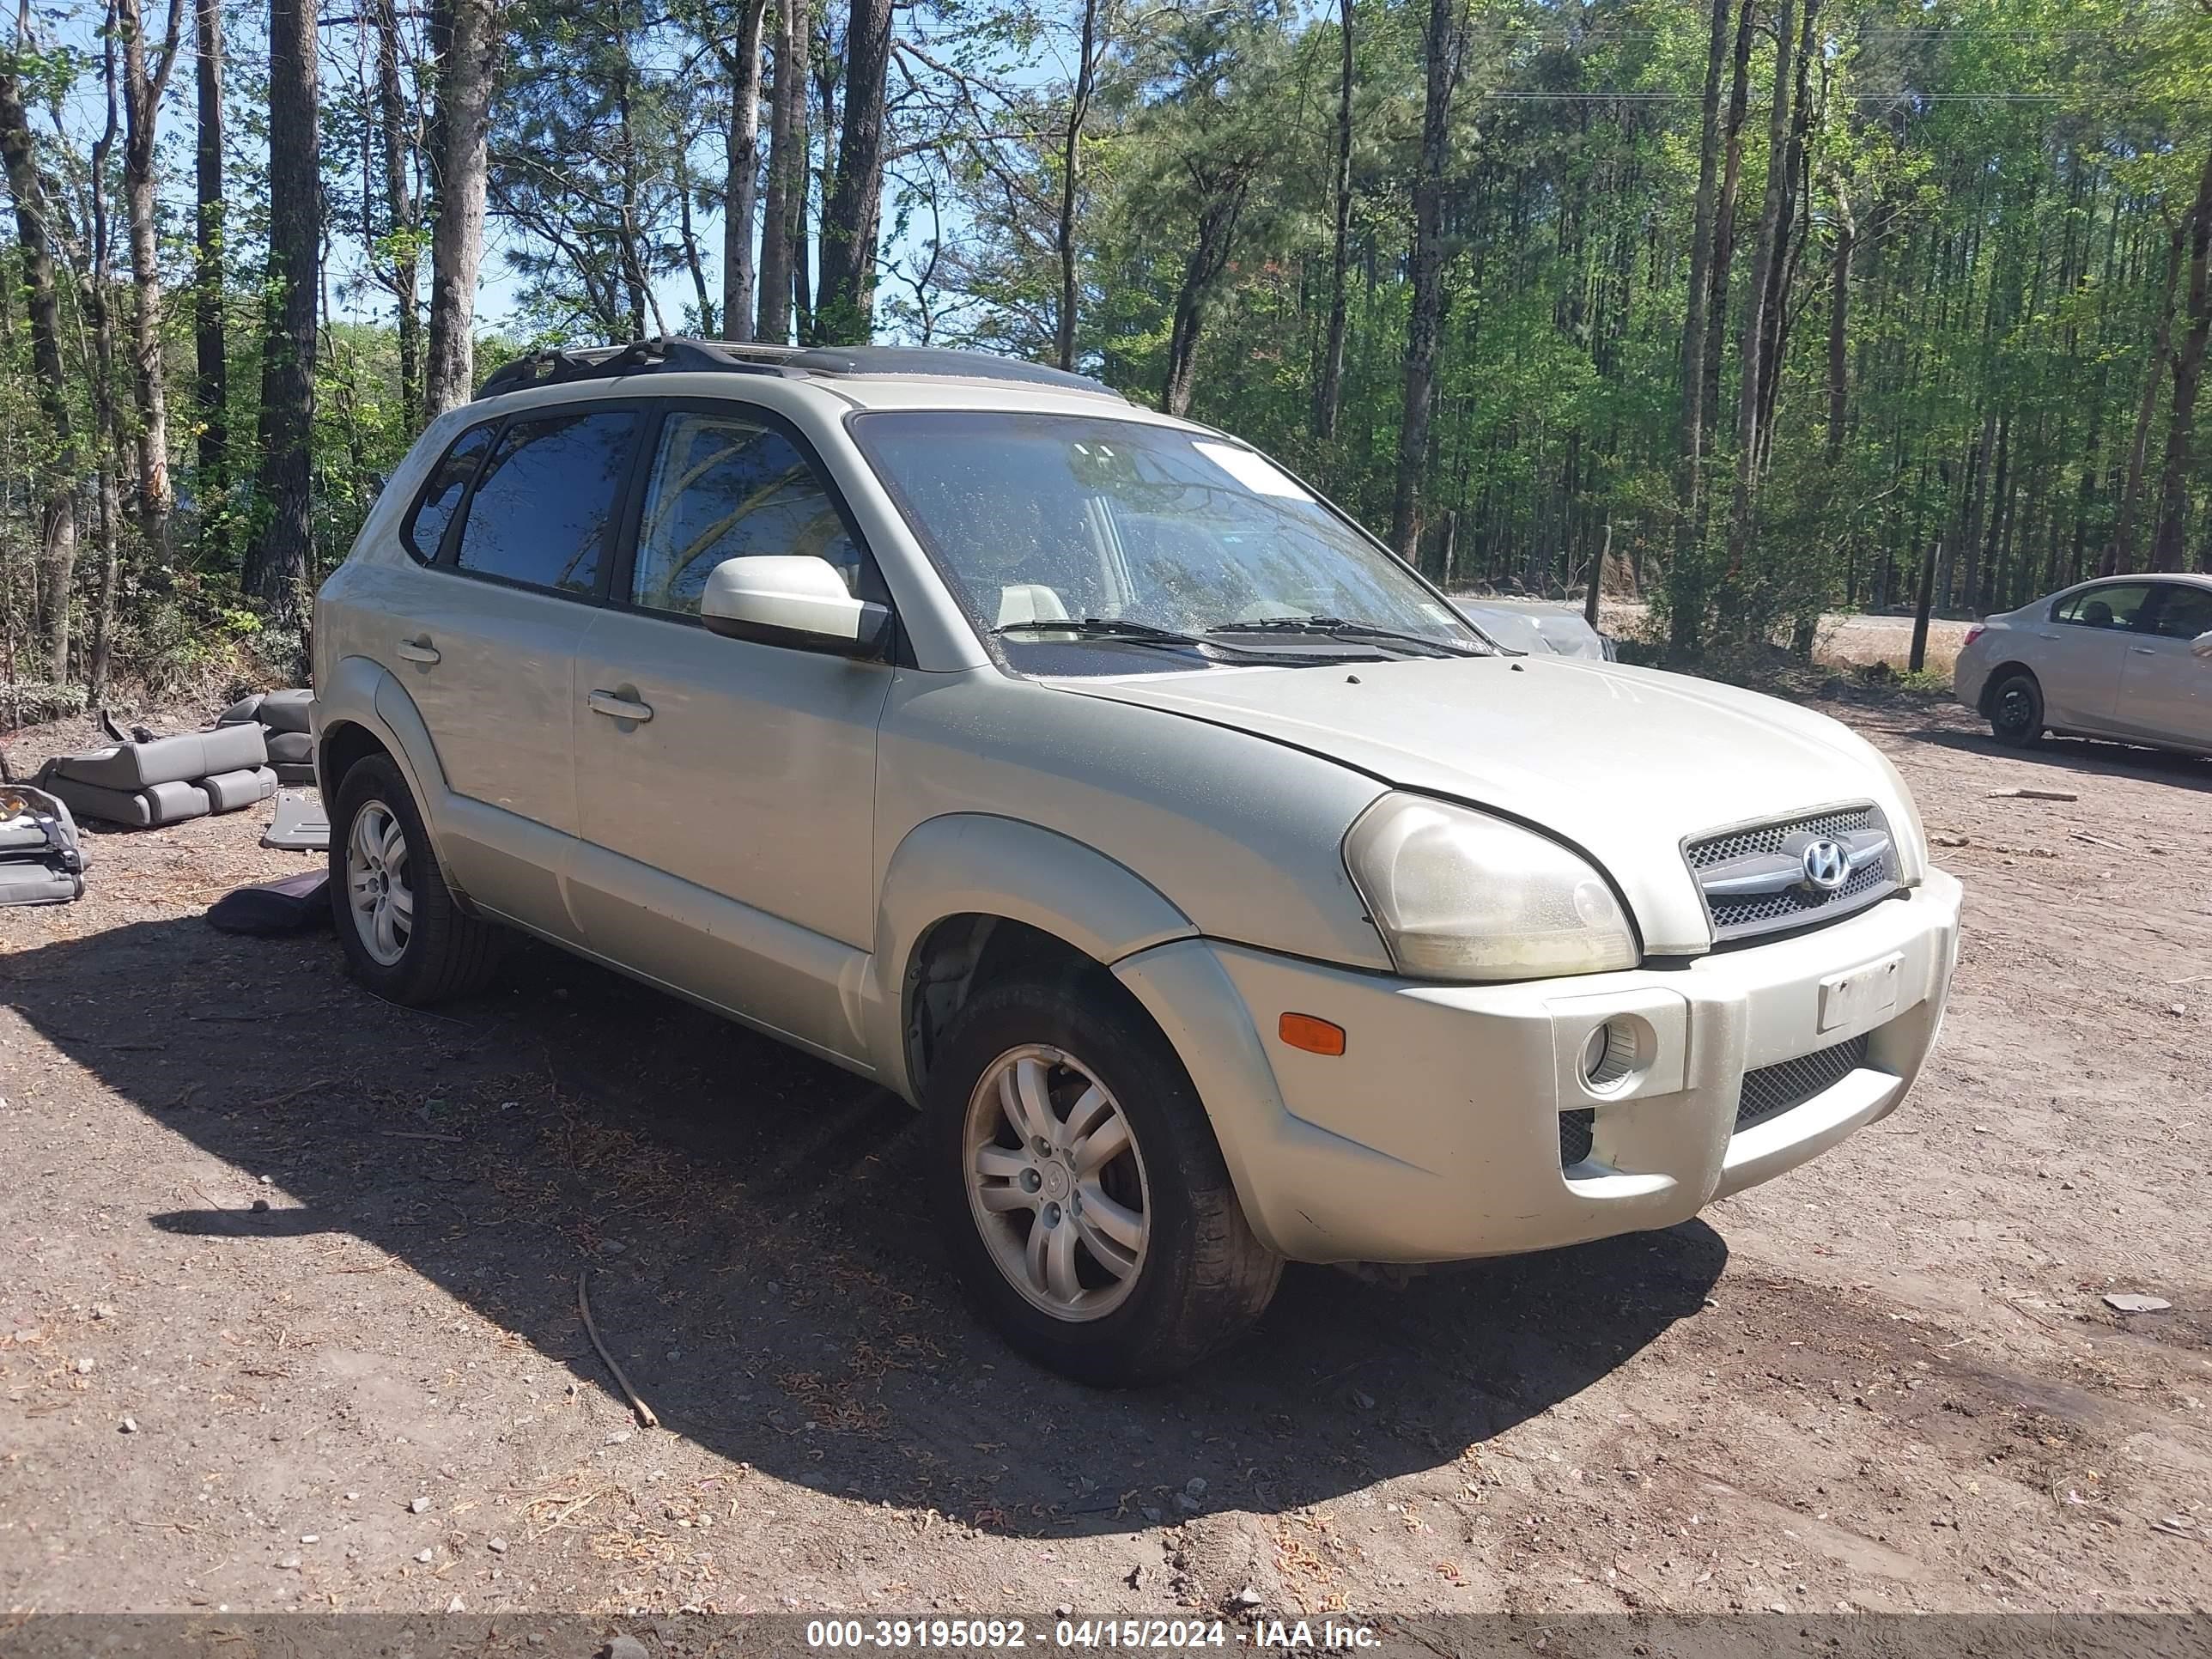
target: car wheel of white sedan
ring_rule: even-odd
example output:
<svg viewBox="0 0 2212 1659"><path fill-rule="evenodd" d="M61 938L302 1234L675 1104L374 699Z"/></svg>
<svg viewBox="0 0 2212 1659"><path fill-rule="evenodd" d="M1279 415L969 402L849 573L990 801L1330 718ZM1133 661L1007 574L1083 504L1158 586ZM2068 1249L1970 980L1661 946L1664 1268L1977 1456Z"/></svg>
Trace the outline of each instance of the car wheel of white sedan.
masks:
<svg viewBox="0 0 2212 1659"><path fill-rule="evenodd" d="M1096 980L1072 984L1007 982L981 992L956 1016L933 1066L926 1092L933 1192L963 1288L1015 1347L1048 1367L1095 1385L1126 1385L1155 1381L1187 1368L1242 1334L1267 1307L1282 1264L1253 1234L1237 1200L1201 1102L1170 1047L1118 985Z"/></svg>
<svg viewBox="0 0 2212 1659"><path fill-rule="evenodd" d="M2001 676L1989 690L1986 705L1994 735L1998 741L2014 746L2028 746L2039 741L2044 731L2044 708L2040 688L2033 674L2024 669L2014 669Z"/></svg>

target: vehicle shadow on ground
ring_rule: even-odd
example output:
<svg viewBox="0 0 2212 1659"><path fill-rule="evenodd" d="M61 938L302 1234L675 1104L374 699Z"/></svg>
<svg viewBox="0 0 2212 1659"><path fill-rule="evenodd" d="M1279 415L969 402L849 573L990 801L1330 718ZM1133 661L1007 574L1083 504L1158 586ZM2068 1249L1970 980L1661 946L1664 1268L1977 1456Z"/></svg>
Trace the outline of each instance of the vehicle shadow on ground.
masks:
<svg viewBox="0 0 2212 1659"><path fill-rule="evenodd" d="M2048 765L2097 775L2136 778L2212 793L2212 759L2099 739L2046 737L2031 748L2020 748L2002 744L1988 734L1937 726L1904 730L1899 735L1911 740L1983 757Z"/></svg>
<svg viewBox="0 0 2212 1659"><path fill-rule="evenodd" d="M1294 1269L1255 1336L1182 1382L1141 1393L1096 1394L1027 1365L975 1322L953 1286L915 1184L915 1114L882 1090L556 951L518 945L498 991L436 1015L384 1005L345 980L328 934L283 940L231 939L192 919L139 923L0 961L0 986L33 1027L119 1096L241 1173L228 1194L149 1218L161 1230L208 1237L218 1250L284 1249L295 1307L320 1274L362 1271L374 1247L567 1368L585 1390L612 1390L580 1326L575 1285L588 1267L594 1317L614 1353L669 1428L723 1456L819 1490L939 1511L999 1532L1042 1537L1122 1530L1203 1510L1284 1510L1435 1466L1585 1389L1702 1305L1728 1252L1704 1224L1380 1285L1328 1269ZM304 1257L287 1239L331 1234L343 1248ZM329 1279L326 1307L363 1282ZM247 1208L252 1191L271 1194L269 1212Z"/></svg>

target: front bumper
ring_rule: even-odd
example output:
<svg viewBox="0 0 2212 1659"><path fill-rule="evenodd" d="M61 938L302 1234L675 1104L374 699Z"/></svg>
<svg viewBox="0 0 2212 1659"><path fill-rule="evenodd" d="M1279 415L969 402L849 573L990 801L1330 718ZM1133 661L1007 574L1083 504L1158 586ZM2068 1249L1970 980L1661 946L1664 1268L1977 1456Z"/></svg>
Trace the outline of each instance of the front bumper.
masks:
<svg viewBox="0 0 2212 1659"><path fill-rule="evenodd" d="M1891 1111L1911 1086L1936 1038L1956 955L1961 888L1954 878L1933 870L1920 886L1838 924L1787 939L1706 956L1684 966L1499 986L1440 986L1360 974L1206 939L1176 940L1125 959L1114 969L1175 1042L1206 1104L1247 1214L1263 1240L1293 1260L1425 1262L1544 1249L1682 1222L1707 1203L1790 1169ZM1808 1099L1739 1132L1735 1121L1745 1073L1826 1050L1863 1035L1863 1060ZM1614 1091L1594 1093L1583 1084L1579 1059L1591 1032L1613 1019L1639 1033L1638 1069ZM1346 1029L1346 1053L1332 1059L1290 1048L1275 1035L1283 1012L1313 1014ZM1563 1169L1559 1114L1592 1111L1589 1157Z"/></svg>

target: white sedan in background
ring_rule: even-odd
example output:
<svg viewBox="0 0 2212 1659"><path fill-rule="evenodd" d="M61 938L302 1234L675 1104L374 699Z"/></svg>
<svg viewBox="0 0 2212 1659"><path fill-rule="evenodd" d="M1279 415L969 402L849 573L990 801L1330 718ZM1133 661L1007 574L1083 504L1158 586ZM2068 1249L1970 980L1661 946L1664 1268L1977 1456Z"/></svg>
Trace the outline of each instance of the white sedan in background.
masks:
<svg viewBox="0 0 2212 1659"><path fill-rule="evenodd" d="M2212 575L2160 574L2091 580L1987 620L1970 631L1955 665L1956 696L1988 718L1997 740L2019 746L2032 744L2045 732L2109 738L2194 753L2212 754Z"/></svg>

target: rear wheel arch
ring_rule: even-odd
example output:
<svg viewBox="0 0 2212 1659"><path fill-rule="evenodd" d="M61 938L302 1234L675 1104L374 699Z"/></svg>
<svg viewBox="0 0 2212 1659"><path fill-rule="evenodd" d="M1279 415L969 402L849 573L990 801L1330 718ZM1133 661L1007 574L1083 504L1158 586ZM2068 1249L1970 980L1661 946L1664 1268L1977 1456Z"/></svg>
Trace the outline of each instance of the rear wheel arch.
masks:
<svg viewBox="0 0 2212 1659"><path fill-rule="evenodd" d="M2024 677L2035 685L2040 696L2040 683L2033 670L2026 663L2014 659L2001 663L1992 668L1985 678L1978 702L1978 711L1985 715L1991 714L1996 692L2008 680Z"/></svg>

